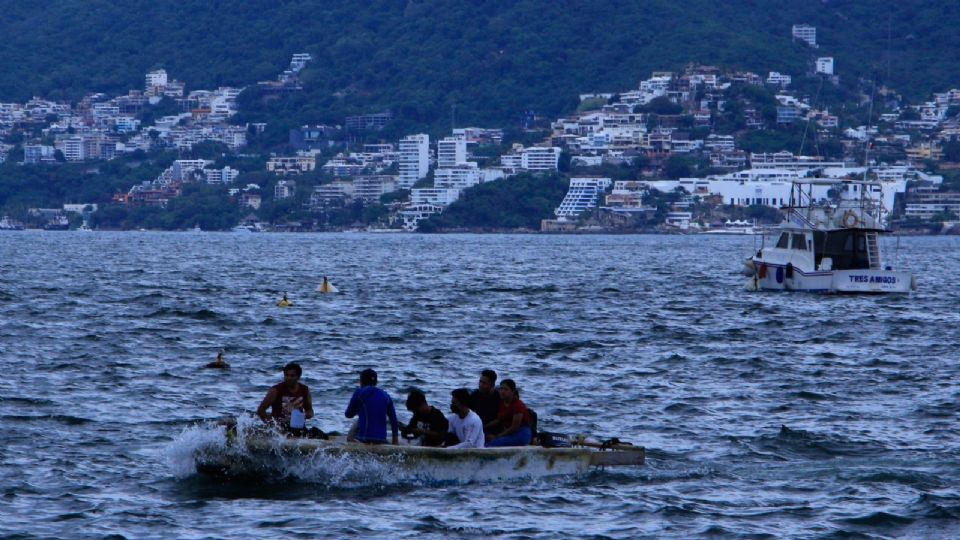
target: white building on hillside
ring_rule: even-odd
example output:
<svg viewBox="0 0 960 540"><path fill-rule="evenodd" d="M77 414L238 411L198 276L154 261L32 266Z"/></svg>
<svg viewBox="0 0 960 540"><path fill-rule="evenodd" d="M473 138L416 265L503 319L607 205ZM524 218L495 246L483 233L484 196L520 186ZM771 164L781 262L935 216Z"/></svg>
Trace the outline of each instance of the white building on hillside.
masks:
<svg viewBox="0 0 960 540"><path fill-rule="evenodd" d="M792 35L793 39L802 41L806 43L810 46L816 48L817 44L816 27L805 24L796 24L792 26Z"/></svg>
<svg viewBox="0 0 960 540"><path fill-rule="evenodd" d="M465 139L456 137L447 137L437 142L437 168L452 168L466 162L466 148L467 142Z"/></svg>
<svg viewBox="0 0 960 540"><path fill-rule="evenodd" d="M239 170L227 166L221 169L203 169L202 171L208 184L232 184L239 175Z"/></svg>
<svg viewBox="0 0 960 540"><path fill-rule="evenodd" d="M379 202L382 195L396 191L397 187L397 177L388 175L363 175L354 178L354 198L364 200L362 201L367 204Z"/></svg>
<svg viewBox="0 0 960 540"><path fill-rule="evenodd" d="M283 175L290 174L299 174L315 170L316 166L316 156L312 154L306 154L295 156L278 156L270 158L266 163L266 167L268 171Z"/></svg>
<svg viewBox="0 0 960 540"><path fill-rule="evenodd" d="M568 191L560 205L555 211L556 216L562 218L575 218L585 211L596 207L600 194L611 185L611 178L571 178Z"/></svg>
<svg viewBox="0 0 960 540"><path fill-rule="evenodd" d="M399 175L398 184L401 189L409 189L418 181L427 176L429 169L429 136L425 134L416 134L403 137L399 143Z"/></svg>
<svg viewBox="0 0 960 540"><path fill-rule="evenodd" d="M168 83L168 77L167 72L163 69L157 69L159 70L152 71L146 74L145 79L145 88L148 89L155 87L166 87Z"/></svg>
<svg viewBox="0 0 960 540"><path fill-rule="evenodd" d="M504 170L499 168L478 168L476 163L472 162L465 162L456 167L448 168L439 168L435 170L434 177L434 185L438 188L445 188L466 189L475 185L504 178L505 176Z"/></svg>
<svg viewBox="0 0 960 540"><path fill-rule="evenodd" d="M296 182L293 180L279 180L274 188L274 198L277 200L282 200L290 198L294 196L296 189Z"/></svg>
<svg viewBox="0 0 960 540"><path fill-rule="evenodd" d="M776 85L781 87L785 87L791 84L792 78L790 75L782 74L778 72L769 72L768 78L766 80L767 84Z"/></svg>
<svg viewBox="0 0 960 540"><path fill-rule="evenodd" d="M834 75L834 61L833 57L821 57L816 59L816 65L815 69L816 73L819 73L829 75Z"/></svg>
<svg viewBox="0 0 960 540"><path fill-rule="evenodd" d="M464 163L459 166L436 169L434 175L434 187L441 188L466 189L482 182L482 176L481 171L475 163Z"/></svg>
<svg viewBox="0 0 960 540"><path fill-rule="evenodd" d="M533 147L525 148L519 147L514 154L506 154L501 157L501 164L505 169L518 170L541 171L557 171L561 149L557 147Z"/></svg>

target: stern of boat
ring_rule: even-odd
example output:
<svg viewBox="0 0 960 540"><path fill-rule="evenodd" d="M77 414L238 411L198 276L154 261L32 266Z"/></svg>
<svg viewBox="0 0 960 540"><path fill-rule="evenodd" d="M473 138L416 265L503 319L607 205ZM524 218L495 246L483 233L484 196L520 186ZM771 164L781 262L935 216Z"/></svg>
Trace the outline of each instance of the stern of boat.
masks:
<svg viewBox="0 0 960 540"><path fill-rule="evenodd" d="M908 293L917 289L917 281L915 276L909 272L901 271L863 269L865 270L850 270L834 271L832 281L832 290L841 293Z"/></svg>

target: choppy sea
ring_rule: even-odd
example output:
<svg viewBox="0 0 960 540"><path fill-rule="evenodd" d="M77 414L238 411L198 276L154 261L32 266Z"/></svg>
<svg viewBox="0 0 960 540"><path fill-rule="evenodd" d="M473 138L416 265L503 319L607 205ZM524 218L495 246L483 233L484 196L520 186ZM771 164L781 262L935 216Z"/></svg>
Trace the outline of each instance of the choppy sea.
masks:
<svg viewBox="0 0 960 540"><path fill-rule="evenodd" d="M152 233L0 232L0 538L446 538L486 536L512 538L960 538L960 353L959 237L910 238L884 242L888 260L919 275L919 291L905 296L832 296L744 291L740 263L755 247L753 237ZM645 467L599 470L579 477L426 485L343 464L305 469L299 477L266 482L224 482L194 475L192 450L212 433L211 421L225 415L251 413L288 361L301 362L314 397L318 427L345 431L344 410L361 368L374 367L401 410L405 390L417 385L443 410L452 388L475 385L480 369L489 368L518 381L524 401L539 412L543 429L624 439L649 449ZM223 347L231 370L202 369ZM342 292L332 296L314 292L325 274ZM274 305L285 291L295 306L281 310Z"/></svg>

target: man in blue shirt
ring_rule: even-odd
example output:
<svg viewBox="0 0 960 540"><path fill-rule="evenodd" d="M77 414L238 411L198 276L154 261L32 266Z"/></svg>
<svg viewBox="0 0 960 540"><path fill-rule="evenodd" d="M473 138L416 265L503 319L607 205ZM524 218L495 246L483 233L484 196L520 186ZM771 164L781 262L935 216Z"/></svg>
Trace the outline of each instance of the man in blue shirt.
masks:
<svg viewBox="0 0 960 540"><path fill-rule="evenodd" d="M355 439L365 443L382 444L387 442L386 435L386 419L389 418L392 431L392 444L399 445L398 434L398 423L392 399L384 390L376 387L377 381L377 373L372 369L365 369L360 375L361 386L353 394L345 412L347 418L358 416L356 427Z"/></svg>

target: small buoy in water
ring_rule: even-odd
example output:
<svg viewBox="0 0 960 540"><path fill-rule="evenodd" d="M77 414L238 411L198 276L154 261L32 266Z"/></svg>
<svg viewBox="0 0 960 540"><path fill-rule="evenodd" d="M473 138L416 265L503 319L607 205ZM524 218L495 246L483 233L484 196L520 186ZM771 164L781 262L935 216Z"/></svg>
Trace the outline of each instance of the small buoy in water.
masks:
<svg viewBox="0 0 960 540"><path fill-rule="evenodd" d="M277 304L278 307L288 307L294 305L289 301L287 297L287 293L284 293L282 298Z"/></svg>
<svg viewBox="0 0 960 540"><path fill-rule="evenodd" d="M335 293L339 290L331 284L326 276L324 276L321 285L318 286L317 291L321 293Z"/></svg>
<svg viewBox="0 0 960 540"><path fill-rule="evenodd" d="M205 367L208 368L219 368L223 369L231 367L225 362L224 355L224 351L222 348L218 353L215 361L207 364Z"/></svg>

